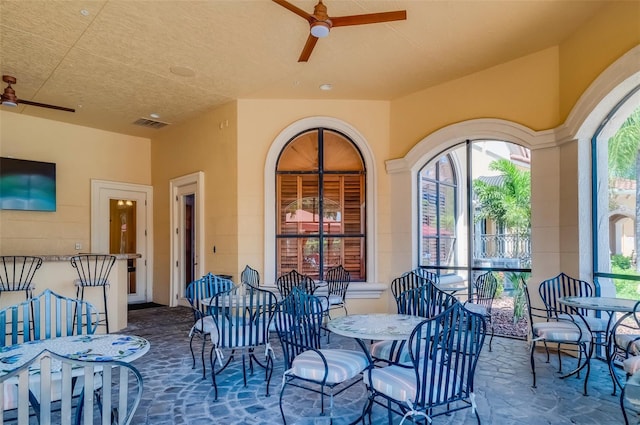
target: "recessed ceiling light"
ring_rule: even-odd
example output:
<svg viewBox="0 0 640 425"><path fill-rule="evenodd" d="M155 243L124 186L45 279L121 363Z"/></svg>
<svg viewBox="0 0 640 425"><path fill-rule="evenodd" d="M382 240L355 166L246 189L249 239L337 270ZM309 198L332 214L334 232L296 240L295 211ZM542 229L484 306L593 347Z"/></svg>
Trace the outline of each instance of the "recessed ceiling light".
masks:
<svg viewBox="0 0 640 425"><path fill-rule="evenodd" d="M151 113L150 116L151 118L158 119L160 118L160 115L156 113Z"/></svg>
<svg viewBox="0 0 640 425"><path fill-rule="evenodd" d="M332 90L332 84L326 83L324 84L322 84L319 86L320 90L327 91Z"/></svg>
<svg viewBox="0 0 640 425"><path fill-rule="evenodd" d="M89 16L90 12L86 9L81 9L80 12L81 15L87 17L85 16Z"/></svg>
<svg viewBox="0 0 640 425"><path fill-rule="evenodd" d="M191 77L195 76L195 71L192 69L188 67L180 66L171 66L170 68L170 72L176 75L186 77Z"/></svg>

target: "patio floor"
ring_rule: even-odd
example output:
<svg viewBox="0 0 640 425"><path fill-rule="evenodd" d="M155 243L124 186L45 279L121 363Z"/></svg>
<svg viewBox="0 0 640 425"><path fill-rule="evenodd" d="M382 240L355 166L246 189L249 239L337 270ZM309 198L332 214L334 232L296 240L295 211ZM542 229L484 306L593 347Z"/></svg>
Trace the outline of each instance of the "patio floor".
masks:
<svg viewBox="0 0 640 425"><path fill-rule="evenodd" d="M188 333L192 323L191 311L187 308L154 307L129 312L129 326L120 332L142 336L151 342L150 352L134 363L143 376L145 386L142 400L132 423L156 425L173 424L282 424L278 403L283 367L278 337L271 338L276 357L269 397L265 396L264 371L258 368L245 389L242 383L241 360L236 358L218 377L219 399L215 402L209 367L206 380L202 380L201 364L196 357L196 368L192 369ZM593 360L587 396L582 395L583 378L559 379L556 370L557 356L552 356L551 363L545 363L546 357L543 351L538 352L536 358L537 388L532 388L528 349L526 341L495 337L491 353L486 343L476 371L476 403L483 424L595 424L602 425L623 423L618 396L611 396L612 386L605 362ZM288 387L284 404L288 424L329 424L328 418L320 416L318 398L308 392L298 395L293 387ZM366 399L365 385L360 383L336 398L334 424L343 424L358 417ZM477 424L475 416L469 408L448 416L444 415L434 418L433 424ZM356 341L333 334L330 346L358 349ZM388 424L386 410L378 406L373 409L372 424ZM393 423L398 425L400 418L396 417Z"/></svg>

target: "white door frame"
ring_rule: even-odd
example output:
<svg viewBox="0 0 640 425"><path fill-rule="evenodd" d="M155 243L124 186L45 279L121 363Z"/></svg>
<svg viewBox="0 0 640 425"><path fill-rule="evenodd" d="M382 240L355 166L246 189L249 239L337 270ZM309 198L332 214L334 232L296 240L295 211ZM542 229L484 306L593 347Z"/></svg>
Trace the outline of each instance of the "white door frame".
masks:
<svg viewBox="0 0 640 425"><path fill-rule="evenodd" d="M195 255L196 261L195 276L202 276L204 268L205 249L204 208L205 203L204 194L204 172L199 171L194 173L176 178L170 180L170 207L171 257L171 289L170 306L177 306L182 298L180 282L184 265L180 263L181 254L180 249L181 246L179 230L183 224L180 221L180 202L178 194L180 188L189 185L195 185L195 222L194 224L196 232L195 237Z"/></svg>
<svg viewBox="0 0 640 425"><path fill-rule="evenodd" d="M153 287L153 187L146 185L98 180L91 179L91 252L109 252L109 219L110 215L109 204L110 199L119 199L126 198L138 200L138 208L143 214L137 213L138 220L143 219L143 226L137 225L137 250L142 256L137 263L137 276L143 279L137 279L138 283L143 282L142 299L135 300L145 302L152 301Z"/></svg>

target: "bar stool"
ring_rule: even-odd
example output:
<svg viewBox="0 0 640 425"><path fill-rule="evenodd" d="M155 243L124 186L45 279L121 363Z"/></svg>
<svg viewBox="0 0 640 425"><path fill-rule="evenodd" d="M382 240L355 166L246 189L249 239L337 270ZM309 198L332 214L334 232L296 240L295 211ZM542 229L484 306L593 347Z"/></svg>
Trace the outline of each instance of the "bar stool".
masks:
<svg viewBox="0 0 640 425"><path fill-rule="evenodd" d="M8 292L25 291L25 299L33 298L33 288L32 281L36 271L42 266L42 258L34 256L0 256L0 261L2 264L2 269L0 269L0 296L4 291Z"/></svg>
<svg viewBox="0 0 640 425"><path fill-rule="evenodd" d="M108 278L116 259L115 255L103 254L81 254L71 257L71 265L77 270L78 278L73 282L76 286L76 298L84 300L84 292L86 287L102 287L104 312L99 312L99 316L104 314L104 318L99 319L99 325L102 324L106 325L106 330L109 334L109 326L106 289L109 284Z"/></svg>

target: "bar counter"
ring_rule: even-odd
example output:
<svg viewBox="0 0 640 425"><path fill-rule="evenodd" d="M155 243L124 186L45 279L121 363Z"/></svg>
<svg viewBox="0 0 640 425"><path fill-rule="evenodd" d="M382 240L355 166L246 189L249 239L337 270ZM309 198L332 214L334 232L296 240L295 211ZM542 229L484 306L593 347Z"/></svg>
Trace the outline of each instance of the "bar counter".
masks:
<svg viewBox="0 0 640 425"><path fill-rule="evenodd" d="M75 254L67 255L36 255L43 259L42 265L36 272L33 279L34 296L48 288L61 295L72 298L76 298L76 287L73 282L78 278L77 270L72 267L70 260ZM110 284L107 290L107 295L110 329L112 333L124 329L127 325L128 290L127 285L127 259L141 258L141 254L114 254L117 259L111 271L109 279ZM85 300L91 302L98 311L103 311L102 288L85 288ZM24 291L18 292L3 292L0 298L0 309L23 301L25 297ZM106 332L104 326L99 326L97 332L102 333ZM35 255L33 254L15 254L19 255Z"/></svg>

